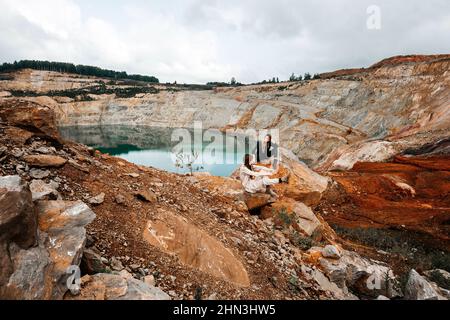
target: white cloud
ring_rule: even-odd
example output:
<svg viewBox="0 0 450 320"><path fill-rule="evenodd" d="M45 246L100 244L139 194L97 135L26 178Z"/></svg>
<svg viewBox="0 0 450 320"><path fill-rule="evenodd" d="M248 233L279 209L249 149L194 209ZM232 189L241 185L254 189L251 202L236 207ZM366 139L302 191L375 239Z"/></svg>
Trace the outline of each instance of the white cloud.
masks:
<svg viewBox="0 0 450 320"><path fill-rule="evenodd" d="M369 0L302 0L268 0L224 1L214 0L132 1L122 2L77 0L0 0L2 15L0 22L0 61L11 61L25 58L68 61L157 76L163 81L193 82L228 81L233 75L240 81L251 82L274 77L286 78L293 72L322 72L344 67L356 67L369 65L379 59L398 54L419 53L450 53L450 5L447 0L413 1ZM382 10L382 27L380 31L366 30L367 6L377 4Z"/></svg>

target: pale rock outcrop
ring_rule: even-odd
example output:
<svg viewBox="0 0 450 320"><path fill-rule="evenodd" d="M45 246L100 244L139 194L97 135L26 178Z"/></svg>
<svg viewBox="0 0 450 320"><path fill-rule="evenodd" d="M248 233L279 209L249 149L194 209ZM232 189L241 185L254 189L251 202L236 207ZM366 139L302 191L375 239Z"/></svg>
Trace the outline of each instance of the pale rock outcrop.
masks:
<svg viewBox="0 0 450 320"><path fill-rule="evenodd" d="M30 184L30 190L32 193L32 199L33 201L42 200L46 198L52 199L54 200L61 199L61 197L57 189L59 186L58 184L54 182L46 183L42 180L33 180Z"/></svg>
<svg viewBox="0 0 450 320"><path fill-rule="evenodd" d="M65 300L170 300L170 297L160 289L133 278L130 274L124 273L120 274L97 274L92 276L86 275L81 280L81 290L79 295L73 296L69 293L65 296Z"/></svg>
<svg viewBox="0 0 450 320"><path fill-rule="evenodd" d="M440 291L440 288L433 284L429 282L414 269L410 273L406 286L405 291L405 298L409 300L447 300L447 298L443 296Z"/></svg>
<svg viewBox="0 0 450 320"><path fill-rule="evenodd" d="M230 282L240 286L246 287L250 285L250 281L247 271L242 263L231 250L224 246L218 239L184 219L178 216L174 213L166 213L148 222L143 234L143 239L153 246L167 253L175 254L183 264L189 265L201 271Z"/></svg>
<svg viewBox="0 0 450 320"><path fill-rule="evenodd" d="M347 251L342 251L340 259L322 257L319 261L321 268L331 281L341 288L351 288L354 292L358 292L364 295L375 298L380 295L384 295L389 298L401 296L401 292L397 289L398 284L392 270L388 267L380 263L363 258L358 253ZM324 250L322 248L322 256Z"/></svg>

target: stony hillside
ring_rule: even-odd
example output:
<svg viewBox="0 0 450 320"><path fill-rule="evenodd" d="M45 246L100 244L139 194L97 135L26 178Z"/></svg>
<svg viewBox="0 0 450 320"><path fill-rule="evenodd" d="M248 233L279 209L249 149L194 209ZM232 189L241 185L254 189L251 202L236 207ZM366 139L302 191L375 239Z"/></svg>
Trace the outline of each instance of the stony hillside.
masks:
<svg viewBox="0 0 450 320"><path fill-rule="evenodd" d="M450 153L448 140L450 125L450 60L447 55L410 59L395 58L356 72L342 71L314 81L196 91L167 86L154 86L38 71L25 70L0 76L0 296L10 299L383 299L446 299L450 298L449 285ZM281 175L290 172L290 184L277 186L278 200L266 195L248 196L236 179L204 175L182 176L132 164L60 137L57 126L118 124L169 127L190 127L194 121L202 121L205 127L222 129L243 128L280 128L285 153ZM81 291L70 293L66 285L67 268L73 265L81 267Z"/></svg>

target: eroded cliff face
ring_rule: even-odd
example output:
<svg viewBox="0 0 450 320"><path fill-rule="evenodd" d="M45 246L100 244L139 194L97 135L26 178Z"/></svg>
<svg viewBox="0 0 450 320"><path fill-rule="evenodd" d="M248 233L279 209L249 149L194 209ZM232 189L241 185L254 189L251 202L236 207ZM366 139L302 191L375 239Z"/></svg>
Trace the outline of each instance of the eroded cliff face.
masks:
<svg viewBox="0 0 450 320"><path fill-rule="evenodd" d="M283 147L291 150L309 165L324 170L343 167L339 159L344 153L358 152L367 141L384 140L389 151L376 149L372 151L379 155L375 160L383 160L408 147L419 145L447 135L450 124L450 58L446 56L432 56L419 59L394 58L380 63L368 69L360 69L356 72L341 72L328 79L297 83L286 83L200 91L186 91L157 85L158 93L138 93L122 99L116 94L101 94L92 88L100 85L108 89L126 88L129 84L48 72L26 70L10 75L11 79L0 82L3 99L9 99L8 94L18 95L17 90L26 90L19 93L22 97L54 107L59 126L102 125L122 124L161 127L192 127L195 121L202 121L203 128L230 129L262 129L275 128L280 130L280 136ZM86 89L87 96L73 96L81 89ZM58 90L69 90L66 96ZM352 164L345 163L344 168L351 168ZM361 160L364 155L357 155L357 160Z"/></svg>

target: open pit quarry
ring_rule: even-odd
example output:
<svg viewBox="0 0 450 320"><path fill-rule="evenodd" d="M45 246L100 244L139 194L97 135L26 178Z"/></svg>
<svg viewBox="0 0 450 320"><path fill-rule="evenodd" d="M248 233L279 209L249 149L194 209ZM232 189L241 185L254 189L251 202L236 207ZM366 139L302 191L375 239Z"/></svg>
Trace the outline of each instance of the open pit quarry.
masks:
<svg viewBox="0 0 450 320"><path fill-rule="evenodd" d="M8 299L189 299L449 299L450 292L450 55L392 57L365 69L342 70L324 74L317 80L207 89L96 78L64 73L26 69L0 75L0 297ZM222 130L279 129L283 155L280 177L290 172L290 184L277 186L278 200L266 195L247 195L236 177L217 177L205 174L181 175L134 164L61 137L60 128L117 125L166 128L190 128L197 122L205 128ZM79 265L81 272L81 289L67 289L67 268Z"/></svg>

